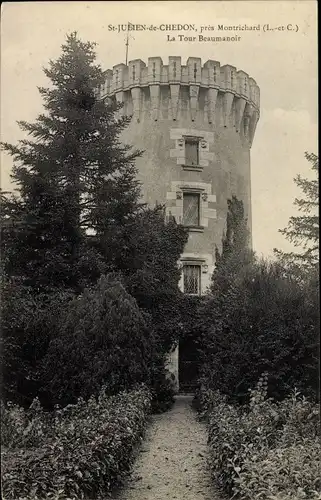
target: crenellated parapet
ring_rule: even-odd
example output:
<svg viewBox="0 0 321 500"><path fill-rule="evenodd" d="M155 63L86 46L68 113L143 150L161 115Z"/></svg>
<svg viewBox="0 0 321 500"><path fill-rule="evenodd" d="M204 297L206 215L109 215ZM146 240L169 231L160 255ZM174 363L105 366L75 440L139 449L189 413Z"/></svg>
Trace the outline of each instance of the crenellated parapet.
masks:
<svg viewBox="0 0 321 500"><path fill-rule="evenodd" d="M112 70L105 71L105 82L100 89L101 98L109 98L123 104L120 114L131 115L138 123L147 113L149 119L156 121L165 117L173 121L179 120L180 116L185 120L206 122L211 125L232 128L238 133L242 134L252 144L256 126L259 118L260 96L260 90L254 79L245 72L230 65L221 66L219 62L210 59L202 65L201 59L197 57L189 57L183 66L181 62L181 57L171 55L168 60L168 65L164 65L161 57L149 57L147 64L139 59L129 61L128 65L122 64L115 65Z"/></svg>

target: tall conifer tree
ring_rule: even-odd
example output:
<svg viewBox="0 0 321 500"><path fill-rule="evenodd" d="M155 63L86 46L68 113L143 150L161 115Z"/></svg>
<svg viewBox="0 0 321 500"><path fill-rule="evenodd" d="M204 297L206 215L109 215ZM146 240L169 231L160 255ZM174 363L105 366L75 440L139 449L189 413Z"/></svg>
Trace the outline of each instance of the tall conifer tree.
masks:
<svg viewBox="0 0 321 500"><path fill-rule="evenodd" d="M222 294L233 282L235 275L239 274L241 268L252 261L253 253L250 248L249 241L249 232L244 212L243 202L233 195L228 201L228 209L226 221L226 230L222 240L222 248L221 253L217 247L215 251L216 265L212 278L211 291L214 293Z"/></svg>
<svg viewBox="0 0 321 500"><path fill-rule="evenodd" d="M138 199L140 192L134 161L141 153L121 144L119 136L128 123L130 118L115 118L119 105L108 104L99 98L97 91L104 80L103 72L95 62L94 44L80 41L76 33L68 35L60 57L55 61L50 61L49 67L43 71L52 83L48 88L38 88L44 102L45 113L39 115L35 123L19 122L20 128L31 136L15 145L4 143L1 147L15 159L12 180L17 186L19 195L3 200L3 211L10 215L3 234L5 248L11 248L6 257L6 273L12 277L17 277L37 291L57 286L78 289L96 279L100 273L113 265L112 261L117 243L117 228L125 224L139 209ZM93 234L94 248L88 245L88 229Z"/></svg>

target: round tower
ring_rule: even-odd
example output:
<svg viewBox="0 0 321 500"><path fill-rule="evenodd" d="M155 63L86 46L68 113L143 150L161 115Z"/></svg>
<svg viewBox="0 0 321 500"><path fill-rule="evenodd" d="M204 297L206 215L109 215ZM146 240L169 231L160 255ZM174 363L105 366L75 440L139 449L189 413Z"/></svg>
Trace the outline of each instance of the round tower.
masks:
<svg viewBox="0 0 321 500"><path fill-rule="evenodd" d="M102 97L124 103L118 114L133 116L130 125L123 133L123 141L145 151L144 155L136 161L142 183L144 201L153 206L157 203L166 204L166 215L189 228L189 238L181 259L183 269L181 287L185 293L194 294L205 293L214 267L215 246L220 247L227 216L227 201L233 194L243 201L250 231L251 227L251 202L250 151L259 115L259 88L254 80L245 72L229 65L222 66L217 61L209 60L203 64L200 58L192 57L187 59L186 65L182 65L181 57L171 55L166 66L160 57L150 57L146 63L139 59L129 61L128 65L120 64L105 72L106 80L100 91Z"/></svg>

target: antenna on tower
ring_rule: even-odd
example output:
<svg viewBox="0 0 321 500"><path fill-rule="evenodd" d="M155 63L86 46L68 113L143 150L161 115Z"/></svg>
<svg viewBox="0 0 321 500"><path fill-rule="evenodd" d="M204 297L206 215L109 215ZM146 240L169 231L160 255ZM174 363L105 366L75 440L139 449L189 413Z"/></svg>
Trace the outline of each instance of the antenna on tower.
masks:
<svg viewBox="0 0 321 500"><path fill-rule="evenodd" d="M127 28L126 43L125 42L126 48L126 58L125 63L127 67L128 58L128 54L129 38L129 34L128 25L127 23Z"/></svg>
<svg viewBox="0 0 321 500"><path fill-rule="evenodd" d="M127 67L128 61L128 54L129 40L130 38L134 39L134 37L133 36L129 36L129 27L130 23L128 21L127 26L127 32L125 45L126 47L126 52L125 63Z"/></svg>

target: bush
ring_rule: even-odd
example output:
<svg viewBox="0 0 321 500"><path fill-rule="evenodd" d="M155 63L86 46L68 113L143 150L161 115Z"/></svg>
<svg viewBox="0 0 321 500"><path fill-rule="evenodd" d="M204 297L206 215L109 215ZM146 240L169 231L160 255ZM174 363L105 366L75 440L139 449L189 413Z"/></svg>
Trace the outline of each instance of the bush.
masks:
<svg viewBox="0 0 321 500"><path fill-rule="evenodd" d="M318 439L319 430L318 417L318 406L296 393L281 402L266 399L267 389L267 375L263 374L255 390L250 392L250 403L241 407L236 407L227 403L225 397L214 391L200 391L199 400L203 405L203 415L207 416L209 427L209 440L211 463L214 476L220 487L229 493L246 500L257 498L264 500L281 499L304 498L309 499L316 498L316 492L321 495L321 483L317 469L318 459L321 455L321 449Z"/></svg>
<svg viewBox="0 0 321 500"><path fill-rule="evenodd" d="M139 308L134 298L126 292L120 275L110 275L101 278L97 285L76 298L72 293L58 292L34 296L27 287L8 285L4 288L2 304L3 331L1 355L3 367L3 399L28 408L34 398L38 398L45 408L52 410L55 404L65 405L76 402L79 397L87 399L93 394L97 394L103 384L110 395L143 382L150 386L153 393L153 411L166 411L172 405L174 392L166 377L165 366L165 353L169 343L157 332L149 314Z"/></svg>
<svg viewBox="0 0 321 500"><path fill-rule="evenodd" d="M216 391L202 386L196 390L194 396L192 403L192 406L198 411L198 419L208 421L213 411L216 411L216 407L219 405L227 402L227 396Z"/></svg>
<svg viewBox="0 0 321 500"><path fill-rule="evenodd" d="M320 468L319 466L321 458L320 448L314 440L303 439L301 443L297 443L285 448L278 447L268 451L264 459L255 460L247 458L243 464L243 469L238 478L235 479L236 486L243 498L253 499L274 500L291 500L312 499L319 500L321 492Z"/></svg>
<svg viewBox="0 0 321 500"><path fill-rule="evenodd" d="M128 294L118 278L111 275L101 277L97 285L91 289L86 289L83 295L69 303L59 323L59 329L56 336L51 342L42 366L42 375L46 389L50 391L53 403L65 404L72 403L79 397L88 398L93 394L98 394L100 388L104 385L108 394L115 394L122 390L129 389L138 383L149 383L152 366L154 339L148 316L139 309L135 299Z"/></svg>
<svg viewBox="0 0 321 500"><path fill-rule="evenodd" d="M53 413L44 418L43 411L37 403L22 416L23 411L11 406L3 407L4 425L2 437L3 445L9 447L3 451L3 494L6 499L21 499L38 500L46 498L62 499L96 498L101 494L107 495L124 479L132 464L135 450L143 435L147 423L150 410L151 398L149 391L143 386L128 393L124 392L116 396L109 397L102 389L97 399L91 398L87 403L80 399L76 405L70 405L62 409L57 408ZM16 421L16 442L12 443L8 433Z"/></svg>
<svg viewBox="0 0 321 500"><path fill-rule="evenodd" d="M173 406L175 399L174 400L175 392L173 382L169 373L166 372L165 368L163 368L164 364L160 362L157 368L156 366L152 378L151 385L152 397L152 413L160 413L164 412L168 410Z"/></svg>
<svg viewBox="0 0 321 500"><path fill-rule="evenodd" d="M280 265L254 261L250 265L240 266L240 270L226 286L223 292L215 291L215 281L213 285L213 293L208 296L201 307L199 315L202 333L202 372L204 383L210 388L226 394L231 398L239 402L245 402L248 398L248 392L263 371L269 371L269 395L276 399L282 400L290 392L292 387L297 387L302 393L311 398L319 396L318 357L319 342L318 335L319 313L318 287L315 282L307 281L300 283L287 274Z"/></svg>
<svg viewBox="0 0 321 500"><path fill-rule="evenodd" d="M18 405L9 402L5 404L1 401L1 420L2 424L1 433L1 444L11 449L18 448L28 448L42 445L47 438L51 435L53 423L53 419L50 413L44 411L37 397L32 403L27 411Z"/></svg>
<svg viewBox="0 0 321 500"><path fill-rule="evenodd" d="M51 339L56 334L58 321L61 315L62 307L66 307L73 296L72 292L53 290L48 294L43 293L35 295L30 288L23 286L17 282L6 282L2 288L1 303L1 319L2 333L1 340L2 392L3 399L12 401L27 408L34 398L42 392L42 381L39 372L39 366L46 354Z"/></svg>

